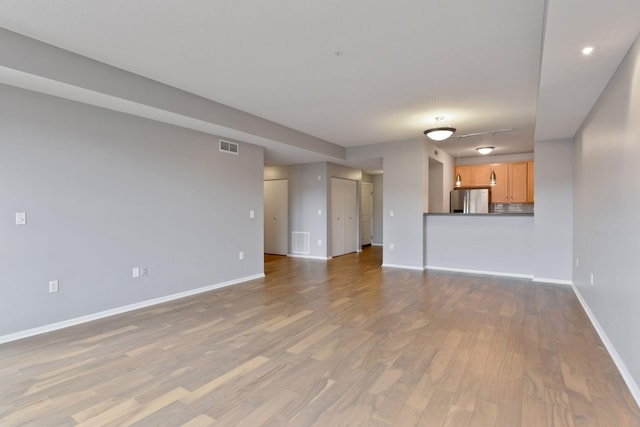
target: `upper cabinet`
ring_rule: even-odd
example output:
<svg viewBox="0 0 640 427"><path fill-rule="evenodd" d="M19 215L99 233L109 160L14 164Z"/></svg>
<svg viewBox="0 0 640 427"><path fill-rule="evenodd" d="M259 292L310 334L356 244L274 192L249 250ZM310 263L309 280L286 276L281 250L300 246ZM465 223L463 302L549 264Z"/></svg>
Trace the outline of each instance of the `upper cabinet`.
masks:
<svg viewBox="0 0 640 427"><path fill-rule="evenodd" d="M484 165L476 165L473 167L474 185L483 187L490 186L490 177L492 169L490 164L486 164Z"/></svg>
<svg viewBox="0 0 640 427"><path fill-rule="evenodd" d="M491 191L491 203L509 203L508 168L508 164L504 163L497 163L495 164L491 164L491 171L495 172L496 178L495 185L492 186Z"/></svg>
<svg viewBox="0 0 640 427"><path fill-rule="evenodd" d="M508 177L509 191L509 203L527 203L527 162L520 162L518 163L510 163L508 167L509 169Z"/></svg>
<svg viewBox="0 0 640 427"><path fill-rule="evenodd" d="M458 175L460 175L460 185L455 185L458 187L469 187L473 186L473 166L456 166L454 174L454 183L455 183Z"/></svg>
<svg viewBox="0 0 640 427"><path fill-rule="evenodd" d="M455 175L460 175L461 181L460 187L491 187L491 203L533 203L534 199L534 187L533 183L534 177L534 161L527 162L503 163L497 163L474 165L464 165L455 167ZM490 178L492 171L496 176L496 181L495 185L491 185Z"/></svg>
<svg viewBox="0 0 640 427"><path fill-rule="evenodd" d="M488 187L490 183L491 165L471 165L455 166L454 183L458 174L459 174L461 179L461 183L458 187Z"/></svg>

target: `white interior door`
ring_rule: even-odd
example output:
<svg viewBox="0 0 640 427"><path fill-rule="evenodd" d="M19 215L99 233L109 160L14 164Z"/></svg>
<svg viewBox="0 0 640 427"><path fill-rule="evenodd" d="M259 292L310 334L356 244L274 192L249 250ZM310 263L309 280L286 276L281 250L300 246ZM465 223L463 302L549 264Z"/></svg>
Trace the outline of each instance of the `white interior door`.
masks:
<svg viewBox="0 0 640 427"><path fill-rule="evenodd" d="M331 185L331 205L332 219L331 223L332 231L332 255L335 256L345 254L344 229L344 200L342 184L344 180L332 178Z"/></svg>
<svg viewBox="0 0 640 427"><path fill-rule="evenodd" d="M332 255L336 256L356 251L357 249L357 205L356 200L357 192L356 181L352 181L338 178L332 178L331 189L331 207L332 219L331 223L332 229Z"/></svg>
<svg viewBox="0 0 640 427"><path fill-rule="evenodd" d="M368 245L372 243L372 216L373 184L371 183L362 182L361 184L360 222L360 245Z"/></svg>
<svg viewBox="0 0 640 427"><path fill-rule="evenodd" d="M344 180L344 191L345 221L344 238L345 242L344 247L344 253L350 253L358 250L358 232L357 227L358 223L357 216L357 181Z"/></svg>
<svg viewBox="0 0 640 427"><path fill-rule="evenodd" d="M288 181L285 179L281 180L276 180L264 181L264 252L270 254L287 255L288 251Z"/></svg>

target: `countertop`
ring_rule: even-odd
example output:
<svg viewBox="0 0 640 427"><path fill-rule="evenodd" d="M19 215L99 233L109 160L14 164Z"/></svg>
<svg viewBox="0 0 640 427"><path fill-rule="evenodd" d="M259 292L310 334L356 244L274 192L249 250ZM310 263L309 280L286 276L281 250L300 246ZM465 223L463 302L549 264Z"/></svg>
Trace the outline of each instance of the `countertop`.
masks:
<svg viewBox="0 0 640 427"><path fill-rule="evenodd" d="M425 216L453 216L458 217L467 216L465 217L488 216L494 217L503 216L518 216L516 217L527 216L532 217L535 215L532 213L515 213L511 212L509 213L424 213Z"/></svg>

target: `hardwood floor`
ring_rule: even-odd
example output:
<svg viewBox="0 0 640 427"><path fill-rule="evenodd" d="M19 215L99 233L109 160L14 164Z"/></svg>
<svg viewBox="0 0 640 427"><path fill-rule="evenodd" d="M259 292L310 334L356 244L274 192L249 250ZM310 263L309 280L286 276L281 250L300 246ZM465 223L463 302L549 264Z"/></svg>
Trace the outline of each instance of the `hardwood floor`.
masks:
<svg viewBox="0 0 640 427"><path fill-rule="evenodd" d="M346 255L327 262L272 256L265 256L266 278L15 342L0 345L0 426L37 425L254 426L508 426L640 426L640 411L570 288L533 284L529 281L472 275L381 269L381 248L372 247L359 254Z"/></svg>

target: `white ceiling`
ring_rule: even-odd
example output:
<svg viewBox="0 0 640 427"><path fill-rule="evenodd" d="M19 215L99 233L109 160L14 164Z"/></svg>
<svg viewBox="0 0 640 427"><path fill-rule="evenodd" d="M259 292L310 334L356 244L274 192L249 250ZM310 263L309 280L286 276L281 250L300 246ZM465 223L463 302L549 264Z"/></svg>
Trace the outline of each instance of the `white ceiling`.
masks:
<svg viewBox="0 0 640 427"><path fill-rule="evenodd" d="M547 13L540 88L536 125L536 140L548 140L573 137L634 41L640 33L640 0L559 0L549 0ZM584 46L594 46L593 54L585 57L579 53Z"/></svg>
<svg viewBox="0 0 640 427"><path fill-rule="evenodd" d="M572 137L640 30L640 1L634 0L550 0L544 27L544 0L454 0L435 2L420 0L351 0L193 1L123 0L97 1L67 0L0 0L0 26L42 41L165 83L345 147L422 137L423 130L434 125L434 116L443 114L459 134L514 128L514 132L444 142L442 148L461 157L475 154L474 147L490 144L498 147L495 154L532 152L534 137L539 140ZM592 56L584 59L579 52L585 43L597 48ZM295 160L305 159L303 153L296 153Z"/></svg>

